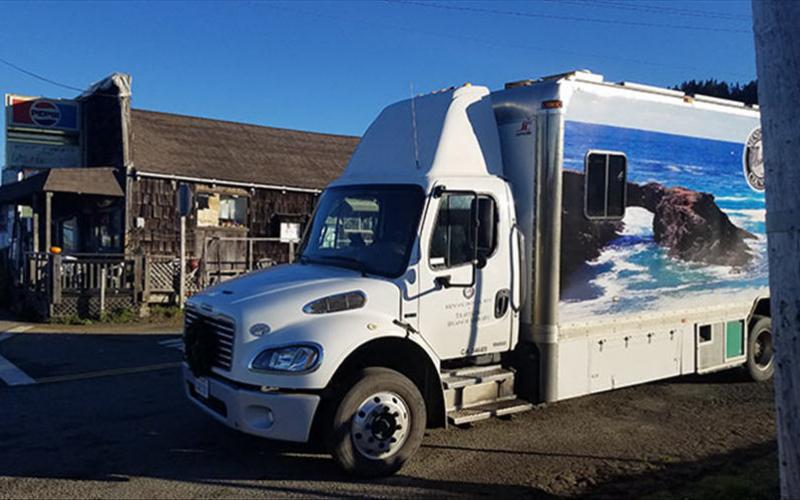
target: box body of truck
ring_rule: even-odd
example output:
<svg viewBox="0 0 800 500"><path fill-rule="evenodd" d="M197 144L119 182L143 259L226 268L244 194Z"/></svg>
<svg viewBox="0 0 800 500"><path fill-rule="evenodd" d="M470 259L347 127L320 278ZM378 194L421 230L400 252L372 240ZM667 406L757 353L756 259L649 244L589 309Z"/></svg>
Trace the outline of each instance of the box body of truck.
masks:
<svg viewBox="0 0 800 500"><path fill-rule="evenodd" d="M497 92L467 84L387 106L367 130L343 175L322 194L296 263L222 283L191 298L187 303L185 385L188 397L213 417L234 428L266 438L299 441L326 439L337 461L348 471L371 476L394 472L418 449L426 426L456 425L527 410L536 405L675 376L746 365L755 380L768 379L772 370L761 147L758 111L742 104L634 84L611 84L591 73L575 72L532 81L516 82Z"/></svg>
<svg viewBox="0 0 800 500"><path fill-rule="evenodd" d="M678 375L712 371L743 363L747 354L747 323L756 307L768 315L768 286L763 179L758 111L739 103L633 84L608 84L597 75L579 72L533 82L519 82L492 94L504 156L504 170L515 193L518 217L530 244L528 261L532 263L530 311L522 313L522 329L537 346L543 363L540 385L542 399L552 401Z"/></svg>

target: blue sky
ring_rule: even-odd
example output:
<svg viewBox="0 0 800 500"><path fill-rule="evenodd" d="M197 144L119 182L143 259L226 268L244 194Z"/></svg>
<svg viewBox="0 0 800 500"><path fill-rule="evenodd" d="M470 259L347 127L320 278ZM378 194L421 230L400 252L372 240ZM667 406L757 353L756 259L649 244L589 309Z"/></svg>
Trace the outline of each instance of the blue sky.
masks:
<svg viewBox="0 0 800 500"><path fill-rule="evenodd" d="M506 82L584 67L605 75L607 80L626 80L666 87L691 78L717 78L732 81L748 81L756 76L749 0L712 1L532 0L458 3L388 2L85 2L1 3L0 8L0 56L31 71L81 89L116 70L133 74L133 107L274 126L346 134L361 134L384 105L409 97L412 85L417 94L467 82L499 88ZM41 82L0 64L0 92L73 98L76 92Z"/></svg>

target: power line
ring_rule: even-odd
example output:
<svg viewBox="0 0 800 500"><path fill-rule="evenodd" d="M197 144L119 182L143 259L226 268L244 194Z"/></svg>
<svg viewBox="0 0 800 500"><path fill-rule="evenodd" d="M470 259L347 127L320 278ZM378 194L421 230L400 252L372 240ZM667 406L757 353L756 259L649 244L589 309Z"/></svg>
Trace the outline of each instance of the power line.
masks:
<svg viewBox="0 0 800 500"><path fill-rule="evenodd" d="M471 42L488 48L511 49L543 52L549 54L563 54L588 58L593 58L626 63L641 66L646 66L664 69L705 72L709 69L695 66L683 65L669 65L647 60L576 51L560 48L554 48L525 44L503 42L502 40L452 34L440 31L427 31L394 24L383 23L379 26L372 20L354 17L320 13L319 11L312 11L268 3L269 9L280 10L322 19L331 19L339 21L356 22L370 27L387 29L447 39ZM725 74L747 79L752 78L745 74L726 71L717 71L718 74Z"/></svg>
<svg viewBox="0 0 800 500"><path fill-rule="evenodd" d="M62 83L56 81L33 72L25 69L3 58L0 58L0 62L20 72L39 80L56 86L75 91L82 92L85 90L77 87Z"/></svg>
<svg viewBox="0 0 800 500"><path fill-rule="evenodd" d="M644 12L681 16L709 18L741 22L751 22L751 17L703 10L681 8L673 7L635 4L635 2L614 0L538 0L543 2L566 3L588 7L596 7L600 8L609 7L615 10L624 10Z"/></svg>
<svg viewBox="0 0 800 500"><path fill-rule="evenodd" d="M19 66L6 59L0 57L0 62L18 71L34 78L53 85L70 90L76 91L82 94L88 90L59 82L43 76ZM119 95L111 93L95 91L91 95L96 96L118 98Z"/></svg>
<svg viewBox="0 0 800 500"><path fill-rule="evenodd" d="M624 25L642 27L677 29L699 31L721 32L751 34L751 30L739 29L670 24L597 18L526 12L499 9L476 7L469 7L464 5L431 3L411 0L384 0L390 3L404 5L455 11L512 16L528 18L539 18L608 24Z"/></svg>

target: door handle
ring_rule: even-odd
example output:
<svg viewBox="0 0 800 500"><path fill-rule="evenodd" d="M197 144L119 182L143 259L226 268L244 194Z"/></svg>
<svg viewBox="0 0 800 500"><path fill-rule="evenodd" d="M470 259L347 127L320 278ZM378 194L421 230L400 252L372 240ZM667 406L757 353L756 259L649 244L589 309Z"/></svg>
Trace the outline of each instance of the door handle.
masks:
<svg viewBox="0 0 800 500"><path fill-rule="evenodd" d="M437 288L449 288L450 286L451 275L446 275L444 276L439 276L434 279L434 283Z"/></svg>
<svg viewBox="0 0 800 500"><path fill-rule="evenodd" d="M510 300L510 289L502 289L497 292L495 300L495 309L494 313L496 318L500 318L504 316L509 308Z"/></svg>

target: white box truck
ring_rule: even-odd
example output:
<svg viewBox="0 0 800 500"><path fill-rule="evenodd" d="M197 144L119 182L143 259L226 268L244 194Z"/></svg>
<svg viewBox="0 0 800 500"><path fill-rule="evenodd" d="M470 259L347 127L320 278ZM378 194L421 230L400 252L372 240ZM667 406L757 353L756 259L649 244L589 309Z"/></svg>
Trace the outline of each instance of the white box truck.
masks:
<svg viewBox="0 0 800 500"><path fill-rule="evenodd" d="M394 473L419 448L426 427L459 425L527 410L535 403L548 403L670 377L741 367L759 382L770 378L773 368L767 272L763 171L758 110L745 104L629 83L609 84L599 75L580 71L510 84L497 92L468 84L399 102L384 109L365 133L344 173L322 193L295 263L250 274L195 294L186 304L184 384L188 397L214 418L242 432L273 439L301 442L325 440L337 462L347 471L367 477Z"/></svg>

